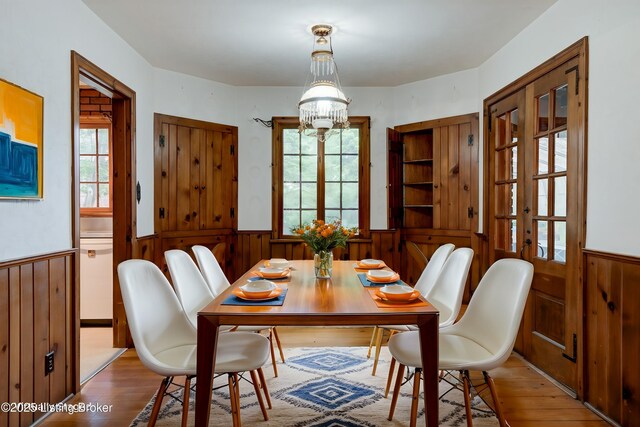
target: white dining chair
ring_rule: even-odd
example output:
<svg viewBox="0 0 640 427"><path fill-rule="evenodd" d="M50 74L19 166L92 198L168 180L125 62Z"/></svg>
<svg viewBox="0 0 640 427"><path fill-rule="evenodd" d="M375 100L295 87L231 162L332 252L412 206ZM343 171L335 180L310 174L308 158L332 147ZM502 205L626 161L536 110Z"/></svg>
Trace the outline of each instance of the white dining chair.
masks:
<svg viewBox="0 0 640 427"><path fill-rule="evenodd" d="M501 426L507 426L493 381L488 372L506 361L512 352L533 277L533 265L526 261L515 259L502 259L495 262L484 275L472 297L467 309L459 322L439 330L439 369L445 371L460 371L468 426L472 426L472 420L470 392L472 385L469 376L469 371L482 371L485 382L490 390L497 417ZM414 331L394 335L389 342L389 349L393 357L399 363L395 386L388 419L392 420L405 367L415 367L413 394L410 417L411 425L415 425L419 396L422 367L418 332Z"/></svg>
<svg viewBox="0 0 640 427"><path fill-rule="evenodd" d="M455 245L448 243L438 247L434 252L431 257L414 286L423 296L431 289L439 275L446 260L455 248ZM384 329L380 329L378 326L374 326L367 354L367 358L369 358L371 353L372 348L375 342L377 348L382 342L384 333ZM377 367L377 361L374 361L374 365L372 375L375 375Z"/></svg>
<svg viewBox="0 0 640 427"><path fill-rule="evenodd" d="M129 260L118 264L118 275L127 319L138 357L147 368L165 377L162 381L157 393L148 426L155 425L163 399L175 376L186 376L182 400L183 405L182 426L186 426L187 422L191 380L196 376L197 334L182 308L180 303L166 278L155 264L145 260ZM218 339L215 366L216 374L228 374L228 380L233 422L234 426L240 426L240 412L238 378L239 373L249 371L253 380L254 389L265 420L268 418L262 395L261 388L270 407L270 399L261 367L266 363L269 357L269 346L266 337L251 333L221 333Z"/></svg>
<svg viewBox="0 0 640 427"><path fill-rule="evenodd" d="M462 302L462 298L467 280L469 271L473 258L474 251L469 248L459 248L452 252L446 259L440 273L432 285L430 284L428 291L423 295L429 303L435 306L439 311L439 327L447 326L455 322L458 316ZM404 332L419 329L414 325L382 325L377 327L383 332L389 330L391 336L398 332ZM373 370L372 375L375 375L375 371L381 349L382 340L378 340L376 344L376 350ZM393 359L388 380L387 392L392 377Z"/></svg>
<svg viewBox="0 0 640 427"><path fill-rule="evenodd" d="M197 328L197 314L200 310L211 302L216 297L211 291L200 271L190 256L184 251L177 249L165 251L165 258L175 290L179 300L194 328ZM221 327L221 331L225 332L230 331L259 333L263 331L268 331L271 357L275 376L278 377L277 365L275 357L274 338L280 350L280 354L284 364L284 358L279 338L271 326L243 326L237 327L233 325L225 325ZM213 262L217 263L212 254Z"/></svg>
<svg viewBox="0 0 640 427"><path fill-rule="evenodd" d="M195 245L191 248L194 254L199 268L210 290L214 296L217 296L229 287L230 284L212 250L204 246L199 245Z"/></svg>

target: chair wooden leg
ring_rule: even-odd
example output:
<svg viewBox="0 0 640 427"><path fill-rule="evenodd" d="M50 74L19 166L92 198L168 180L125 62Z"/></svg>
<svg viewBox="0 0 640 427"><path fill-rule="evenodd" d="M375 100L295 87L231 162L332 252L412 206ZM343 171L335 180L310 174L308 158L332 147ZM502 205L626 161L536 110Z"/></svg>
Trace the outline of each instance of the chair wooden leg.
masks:
<svg viewBox="0 0 640 427"><path fill-rule="evenodd" d="M241 427L242 423L241 424L240 402L240 387L239 389L240 383L238 373L234 373L233 376L234 376L235 390L235 394L237 413L237 427Z"/></svg>
<svg viewBox="0 0 640 427"><path fill-rule="evenodd" d="M390 408L388 419L390 421L392 420L395 409L397 402L398 397L400 388L402 383L402 379L404 374L405 367L403 364L399 364L398 369L395 386L394 385L393 395L391 403Z"/></svg>
<svg viewBox="0 0 640 427"><path fill-rule="evenodd" d="M282 362L285 363L285 358L283 352L283 351L279 337L277 332L277 328L275 326L271 329L273 330L273 335L275 339L279 352L281 359Z"/></svg>
<svg viewBox="0 0 640 427"><path fill-rule="evenodd" d="M187 423L189 408L189 402L191 389L190 388L192 376L186 376L184 387L183 398L183 406L182 423L182 427L186 427Z"/></svg>
<svg viewBox="0 0 640 427"><path fill-rule="evenodd" d="M376 350L373 368L372 371L372 375L375 376L379 359L382 343L384 332L384 328L378 327L378 336L376 342Z"/></svg>
<svg viewBox="0 0 640 427"><path fill-rule="evenodd" d="M469 427L473 426L471 406L471 401L470 390L471 386L470 382L469 373L468 371L461 372L463 381L463 389L465 401L465 409L467 422L467 426Z"/></svg>
<svg viewBox="0 0 640 427"><path fill-rule="evenodd" d="M233 376L232 374L228 374L229 397L230 401L232 420L232 425L235 427L237 426L236 413L237 413L235 397L235 386L233 382Z"/></svg>
<svg viewBox="0 0 640 427"><path fill-rule="evenodd" d="M149 421L148 426L153 427L156 423L160 408L161 407L164 395L168 387L171 383L173 377L165 377L162 381L157 393L155 401Z"/></svg>
<svg viewBox="0 0 640 427"><path fill-rule="evenodd" d="M376 326L373 327L373 328L369 346L367 354L367 358L370 358L372 348L375 341L377 335L376 335L378 327Z"/></svg>
<svg viewBox="0 0 640 427"><path fill-rule="evenodd" d="M497 392L495 388L495 384L493 380L487 372L483 371L484 378L489 387L494 404L496 415L499 421L500 427L505 427L509 425L504 418L504 414L502 410L500 402L498 398Z"/></svg>
<svg viewBox="0 0 640 427"><path fill-rule="evenodd" d="M419 400L420 387L421 375L421 370L417 368L415 369L413 390L411 407L410 416L410 427L416 427L417 412Z"/></svg>
<svg viewBox="0 0 640 427"><path fill-rule="evenodd" d="M277 365L275 355L273 333L273 328L269 329L269 338L271 357L272 363L275 377L278 377Z"/></svg>
<svg viewBox="0 0 640 427"><path fill-rule="evenodd" d="M393 377L393 374L396 362L395 358L392 357L390 364L387 382L385 390L385 395L383 396L387 399L390 388Z"/></svg>
<svg viewBox="0 0 640 427"><path fill-rule="evenodd" d="M272 405L269 392L267 386L264 374L262 368L257 369L259 377L261 386L265 395L265 398L269 409L272 409Z"/></svg>
<svg viewBox="0 0 640 427"><path fill-rule="evenodd" d="M269 419L267 411L265 407L263 398L262 393L260 390L260 383L257 376L255 371L250 371L250 373L253 384L257 399L265 421Z"/></svg>

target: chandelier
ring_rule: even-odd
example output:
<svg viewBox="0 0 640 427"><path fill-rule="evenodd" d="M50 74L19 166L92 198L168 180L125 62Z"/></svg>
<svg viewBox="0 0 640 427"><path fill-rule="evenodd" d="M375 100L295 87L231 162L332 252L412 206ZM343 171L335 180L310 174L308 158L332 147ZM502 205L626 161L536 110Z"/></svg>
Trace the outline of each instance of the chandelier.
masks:
<svg viewBox="0 0 640 427"><path fill-rule="evenodd" d="M345 96L341 89L337 72L337 68L334 61L331 41L332 25L320 24L311 28L314 38L313 50L311 54L310 83L305 86L303 94L298 105L300 122L299 131L311 136L316 136L322 141L331 134L331 130L336 127L345 129L349 127L347 107L350 101Z"/></svg>

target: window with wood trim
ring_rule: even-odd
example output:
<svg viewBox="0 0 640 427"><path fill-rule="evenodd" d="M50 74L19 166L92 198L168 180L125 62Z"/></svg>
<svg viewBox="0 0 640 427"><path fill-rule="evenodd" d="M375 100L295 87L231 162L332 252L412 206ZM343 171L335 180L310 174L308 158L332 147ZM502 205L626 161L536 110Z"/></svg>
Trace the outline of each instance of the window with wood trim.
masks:
<svg viewBox="0 0 640 427"><path fill-rule="evenodd" d="M282 117L273 119L274 127L273 136L274 188L273 229L275 238L285 238L292 235L291 229L305 223L310 223L314 218L329 221L340 219L345 227L359 227L361 237L368 237L370 212L369 195L370 182L369 171L369 127L370 119L366 117L350 117L350 128L337 130L323 141L319 141L317 137L298 133L298 118Z"/></svg>
<svg viewBox="0 0 640 427"><path fill-rule="evenodd" d="M96 122L83 122L80 127L79 155L80 209L81 215L109 215L112 211L112 201L111 178L112 174L111 157L111 122L94 121Z"/></svg>

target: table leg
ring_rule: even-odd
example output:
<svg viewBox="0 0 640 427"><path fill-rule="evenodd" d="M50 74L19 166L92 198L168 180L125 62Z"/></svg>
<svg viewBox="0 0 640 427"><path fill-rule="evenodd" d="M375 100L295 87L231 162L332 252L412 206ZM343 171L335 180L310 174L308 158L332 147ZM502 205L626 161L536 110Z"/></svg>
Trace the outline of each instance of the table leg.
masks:
<svg viewBox="0 0 640 427"><path fill-rule="evenodd" d="M438 351L438 335L439 315L429 315L427 316L421 316L418 321L420 340L420 344L423 373L423 385L425 404L425 419L427 427L436 427L439 421L438 412L438 362L439 358Z"/></svg>
<svg viewBox="0 0 640 427"><path fill-rule="evenodd" d="M208 426L209 421L210 405L212 394L213 373L215 372L215 357L217 346L219 328L218 319L199 315L198 317L197 348L197 374L195 408L195 426Z"/></svg>

